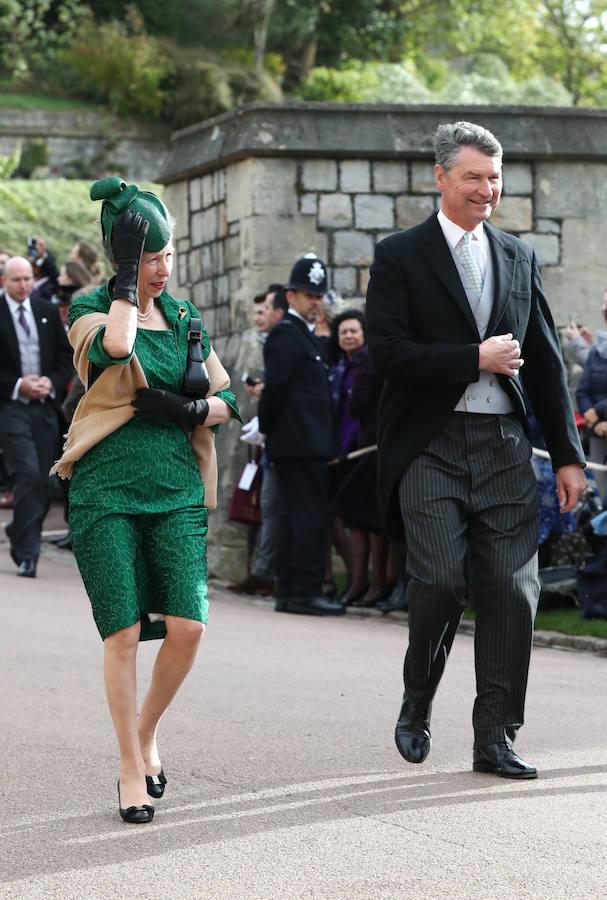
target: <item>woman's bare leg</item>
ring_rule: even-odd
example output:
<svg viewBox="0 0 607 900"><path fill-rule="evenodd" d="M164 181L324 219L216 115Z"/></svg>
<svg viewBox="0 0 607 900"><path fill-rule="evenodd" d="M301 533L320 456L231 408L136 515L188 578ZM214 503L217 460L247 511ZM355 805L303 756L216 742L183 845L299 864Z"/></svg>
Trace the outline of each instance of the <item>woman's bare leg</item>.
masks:
<svg viewBox="0 0 607 900"><path fill-rule="evenodd" d="M161 766L157 748L156 737L158 725L162 716L170 704L193 664L205 627L201 622L173 616L166 616L167 635L159 651L154 664L151 684L144 700L139 719L139 744L145 765L145 772L149 775L159 774Z"/></svg>
<svg viewBox="0 0 607 900"><path fill-rule="evenodd" d="M104 676L107 701L118 740L120 755L120 806L126 808L149 803L145 780L145 766L139 742L137 721L136 678L136 659L140 630L138 623L127 628L119 630L105 639L104 646Z"/></svg>

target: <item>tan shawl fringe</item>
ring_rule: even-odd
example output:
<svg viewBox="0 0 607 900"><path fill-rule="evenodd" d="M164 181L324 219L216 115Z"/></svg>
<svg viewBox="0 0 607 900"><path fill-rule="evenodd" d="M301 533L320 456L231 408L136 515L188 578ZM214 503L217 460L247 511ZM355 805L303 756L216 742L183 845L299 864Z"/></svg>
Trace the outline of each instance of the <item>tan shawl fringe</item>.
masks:
<svg viewBox="0 0 607 900"><path fill-rule="evenodd" d="M51 470L51 474L56 474L63 479L68 479L72 476L74 464L93 446L126 423L135 414L131 402L135 397L137 390L148 386L143 369L134 353L127 365L113 365L104 370L82 397L77 407L63 447L63 454ZM209 427L203 425L195 428L192 435L192 445L205 491L205 504L210 510L217 506L217 465L214 434ZM107 325L108 315L101 313L91 313L78 318L67 335L74 350L74 365L81 380L87 387L91 367L88 356L91 345L100 327ZM209 397L230 386L229 377L212 348L210 354L205 361L210 381Z"/></svg>

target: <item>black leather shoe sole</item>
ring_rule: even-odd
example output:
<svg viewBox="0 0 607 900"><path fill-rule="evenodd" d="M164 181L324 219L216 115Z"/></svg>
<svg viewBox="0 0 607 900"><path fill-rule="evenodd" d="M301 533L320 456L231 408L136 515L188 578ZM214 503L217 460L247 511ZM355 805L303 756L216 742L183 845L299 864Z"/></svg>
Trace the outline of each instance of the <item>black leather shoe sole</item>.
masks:
<svg viewBox="0 0 607 900"><path fill-rule="evenodd" d="M537 770L522 771L518 772L510 771L510 772L497 769L486 763L478 762L474 762L472 767L474 772L497 775L499 777L517 780L526 780L538 778Z"/></svg>

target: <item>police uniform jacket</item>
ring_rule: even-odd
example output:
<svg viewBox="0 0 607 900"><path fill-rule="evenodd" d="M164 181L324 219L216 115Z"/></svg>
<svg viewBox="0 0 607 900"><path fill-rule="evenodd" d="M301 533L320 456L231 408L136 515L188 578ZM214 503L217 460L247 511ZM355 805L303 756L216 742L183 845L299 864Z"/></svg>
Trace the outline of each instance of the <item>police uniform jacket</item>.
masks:
<svg viewBox="0 0 607 900"><path fill-rule="evenodd" d="M289 314L270 332L264 346L265 385L259 404L259 430L266 435L266 451L269 459L313 457L331 459L336 453L332 405L326 368L316 339L303 320Z"/></svg>

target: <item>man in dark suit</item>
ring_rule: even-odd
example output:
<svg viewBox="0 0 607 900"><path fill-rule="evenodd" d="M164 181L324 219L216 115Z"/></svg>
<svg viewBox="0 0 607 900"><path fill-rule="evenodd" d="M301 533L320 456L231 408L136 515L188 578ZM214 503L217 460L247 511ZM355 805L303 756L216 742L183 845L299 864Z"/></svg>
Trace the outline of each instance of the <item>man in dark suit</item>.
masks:
<svg viewBox="0 0 607 900"><path fill-rule="evenodd" d="M316 256L299 259L293 267L287 288L288 312L269 334L264 345L264 387L259 406L259 428L266 437L266 455L274 465L280 497L281 509L279 528L280 542L277 562L278 594L276 610L314 615L341 615L344 611L343 606L322 596L329 516L328 476L327 461L335 455L333 413L326 368L313 329L326 288L326 267Z"/></svg>
<svg viewBox="0 0 607 900"><path fill-rule="evenodd" d="M499 202L502 185L502 148L494 136L483 127L462 122L440 126L435 135L435 178L441 197L441 211L416 227L387 237L377 245L367 296L368 338L374 369L385 381L379 412L379 500L393 537L407 542L409 645L404 664L405 694L395 734L398 751L410 762L422 763L430 750L430 708L468 596L476 612L475 650L477 693L473 715L474 737L473 770L514 778L536 778L537 770L515 754L511 744L522 724L533 624L539 593L537 570L537 489L530 463L531 447L527 434L526 395L540 424L557 474L557 490L562 512L572 510L584 488L583 455L574 422L557 336L543 289L534 250L518 239L489 226L486 221Z"/></svg>
<svg viewBox="0 0 607 900"><path fill-rule="evenodd" d="M11 544L11 556L18 567L17 575L35 578L39 553L42 523L48 508L48 474L58 448L58 407L72 372L72 352L57 309L49 301L29 299L33 284L32 266L25 258L13 257L6 263L3 281L4 292L0 297L0 441L5 465L13 486L13 520L5 528Z"/></svg>

